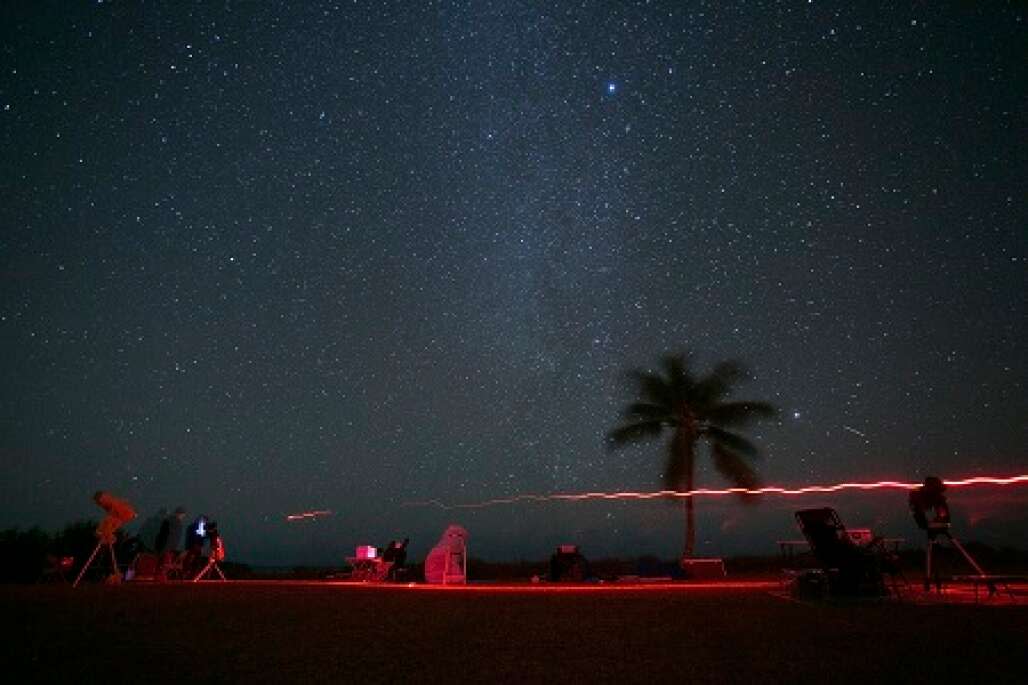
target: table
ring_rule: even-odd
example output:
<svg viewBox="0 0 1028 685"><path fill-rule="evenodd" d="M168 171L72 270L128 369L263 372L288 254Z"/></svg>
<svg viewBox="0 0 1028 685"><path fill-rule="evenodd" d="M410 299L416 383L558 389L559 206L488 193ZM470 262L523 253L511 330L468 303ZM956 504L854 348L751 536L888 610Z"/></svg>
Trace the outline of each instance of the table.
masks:
<svg viewBox="0 0 1028 685"><path fill-rule="evenodd" d="M351 575L351 580L383 580L389 568L381 558L370 558L347 557L345 562L353 568Z"/></svg>

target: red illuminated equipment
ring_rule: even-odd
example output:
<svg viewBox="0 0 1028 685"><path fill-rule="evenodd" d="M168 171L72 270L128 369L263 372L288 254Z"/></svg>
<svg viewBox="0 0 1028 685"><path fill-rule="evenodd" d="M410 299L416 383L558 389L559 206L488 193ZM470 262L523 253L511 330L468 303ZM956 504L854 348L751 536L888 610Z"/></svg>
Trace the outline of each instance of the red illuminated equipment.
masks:
<svg viewBox="0 0 1028 685"><path fill-rule="evenodd" d="M395 541L391 541L384 551L374 546L368 545L358 546L355 551L355 556L346 558L346 562L352 569L350 576L351 580L366 582L382 582L388 580L395 579L403 567L406 559L406 547L409 541L405 539L402 543Z"/></svg>
<svg viewBox="0 0 1028 685"><path fill-rule="evenodd" d="M211 522L207 535L210 547L208 559L207 563L204 567L192 580L193 583L198 582L206 577L212 571L216 572L222 581L227 580L218 563L224 561L226 557L225 545L219 532L216 522Z"/></svg>
<svg viewBox="0 0 1028 685"><path fill-rule="evenodd" d="M871 544L874 538L874 536L871 530L866 528L854 529L850 528L845 531L853 543L862 546Z"/></svg>
<svg viewBox="0 0 1028 685"><path fill-rule="evenodd" d="M111 562L112 572L109 578L110 582L121 582L121 576L118 570L118 564L114 549L116 538L116 531L124 524L136 517L136 513L133 507L127 502L116 497L105 491L97 491L93 497L95 503L106 512L106 516L100 523L95 532L98 542L92 553L83 566L72 585L76 588L86 571L91 565L102 547L106 546L109 551Z"/></svg>
<svg viewBox="0 0 1028 685"><path fill-rule="evenodd" d="M467 566L468 554L467 547L468 533L461 525L451 524L444 532L440 540L430 551L424 562L424 571L425 581L430 584L465 584L467 580Z"/></svg>
<svg viewBox="0 0 1028 685"><path fill-rule="evenodd" d="M111 545L115 542L115 533L118 528L136 517L136 513L133 507L125 501L115 497L108 492L98 490L93 497L96 504L105 511L107 515L98 526L96 533L102 544Z"/></svg>

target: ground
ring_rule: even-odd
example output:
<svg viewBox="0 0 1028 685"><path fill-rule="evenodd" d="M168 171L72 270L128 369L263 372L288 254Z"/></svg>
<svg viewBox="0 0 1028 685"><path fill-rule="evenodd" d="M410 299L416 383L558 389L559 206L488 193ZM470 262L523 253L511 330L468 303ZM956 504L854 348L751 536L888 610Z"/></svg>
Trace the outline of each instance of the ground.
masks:
<svg viewBox="0 0 1028 685"><path fill-rule="evenodd" d="M870 683L887 682L1028 683L1028 598L974 603L906 601L796 602L775 594L774 584L753 584L541 592L527 586L456 591L314 583L209 583L193 584L0 587L4 674L24 673L31 682L121 683L204 682L286 683L399 682L709 682Z"/></svg>

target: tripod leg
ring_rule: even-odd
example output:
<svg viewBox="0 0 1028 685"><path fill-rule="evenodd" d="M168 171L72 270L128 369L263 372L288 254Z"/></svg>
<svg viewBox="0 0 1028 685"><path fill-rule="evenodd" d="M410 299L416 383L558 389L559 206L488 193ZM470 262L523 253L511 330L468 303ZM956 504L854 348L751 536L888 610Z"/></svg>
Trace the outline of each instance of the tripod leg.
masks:
<svg viewBox="0 0 1028 685"><path fill-rule="evenodd" d="M99 541L91 554L83 566L72 585L73 588L78 585L86 570L89 568L104 542Z"/></svg>
<svg viewBox="0 0 1028 685"><path fill-rule="evenodd" d="M119 569L117 560L113 544L109 544L108 547L110 553L112 568L112 576L115 582L120 582L121 578L121 574Z"/></svg>
<svg viewBox="0 0 1028 685"><path fill-rule="evenodd" d="M987 575L984 571L977 563L969 553L957 539L950 535L949 539L981 577L985 580L990 598L996 594L997 590L994 582L986 578ZM976 602L977 600L977 582L975 586L976 594Z"/></svg>
<svg viewBox="0 0 1028 685"><path fill-rule="evenodd" d="M981 567L977 563L958 540L951 535L950 534L949 539L971 565L980 576L984 576L987 575Z"/></svg>
<svg viewBox="0 0 1028 685"><path fill-rule="evenodd" d="M227 580L220 567L216 562L214 565L214 569L216 570L222 581L226 581Z"/></svg>
<svg viewBox="0 0 1028 685"><path fill-rule="evenodd" d="M194 577L192 582L197 582L203 578L208 573L211 568L213 562L209 561L205 567Z"/></svg>
<svg viewBox="0 0 1028 685"><path fill-rule="evenodd" d="M926 552L926 570L924 582L924 589L927 593L931 588L932 564L932 551L934 543L930 538L927 543Z"/></svg>
<svg viewBox="0 0 1028 685"><path fill-rule="evenodd" d="M937 593L942 593L942 586L938 563L939 559L937 555L933 555L933 582Z"/></svg>

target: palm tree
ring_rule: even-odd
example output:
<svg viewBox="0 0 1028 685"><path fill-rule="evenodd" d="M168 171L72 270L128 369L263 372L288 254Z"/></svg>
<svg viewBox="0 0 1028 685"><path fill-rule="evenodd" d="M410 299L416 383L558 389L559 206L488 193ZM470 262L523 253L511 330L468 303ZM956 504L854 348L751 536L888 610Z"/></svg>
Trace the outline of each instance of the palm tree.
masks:
<svg viewBox="0 0 1028 685"><path fill-rule="evenodd" d="M749 440L727 429L743 427L756 419L776 416L776 410L769 403L750 401L726 401L734 385L748 377L745 368L735 360L718 363L708 375L697 377L692 373L687 355L671 355L663 360L663 374L639 370L630 372L639 389L639 399L625 407L623 424L609 433L608 444L613 448L661 437L667 428L671 433L663 479L668 489L691 491L695 485L695 463L697 443L701 440L707 443L716 470L737 487L753 488L759 481L747 460L758 456L758 450ZM688 496L684 501L686 523L684 557L692 557L695 546L694 498Z"/></svg>

